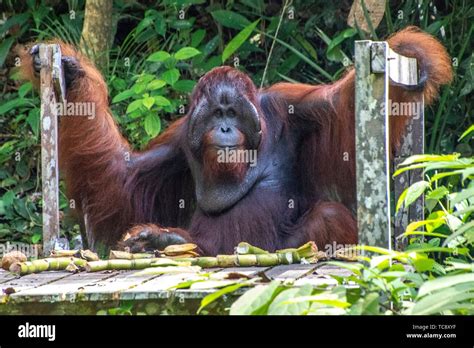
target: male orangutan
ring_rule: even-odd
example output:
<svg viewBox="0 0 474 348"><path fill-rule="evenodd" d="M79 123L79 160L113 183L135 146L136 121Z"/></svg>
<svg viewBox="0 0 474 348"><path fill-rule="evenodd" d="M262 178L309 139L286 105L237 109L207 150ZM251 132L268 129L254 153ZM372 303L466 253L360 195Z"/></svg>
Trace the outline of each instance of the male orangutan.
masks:
<svg viewBox="0 0 474 348"><path fill-rule="evenodd" d="M356 222L353 215L355 200L354 123L354 70L350 70L342 79L331 84L314 86L294 83L280 83L258 91L247 75L228 66L213 69L201 78L192 92L188 114L174 123L142 152L134 151L122 136L109 110L107 87L102 76L90 61L70 46L61 43L67 86L67 102L95 102L96 117L62 116L60 120L60 169L65 178L69 197L75 200L86 227L88 242L93 249L100 244L112 247L127 236L123 244L133 251L161 249L167 245L191 241L197 244L204 254L232 253L234 245L244 241L268 250L298 246L313 239L320 248L332 243L351 244L357 242ZM436 39L414 27L409 27L388 39L391 48L402 55L417 58L420 71L420 82L417 88L407 90L393 84L390 89L391 102L409 101L423 93L427 105L436 97L440 85L448 83L452 77L450 59L445 49ZM27 78L36 82L39 70L38 47L34 46L23 58L23 72ZM255 163L218 160L223 151L241 150L256 151ZM406 117L392 116L390 130L392 146L396 146L404 130Z"/></svg>

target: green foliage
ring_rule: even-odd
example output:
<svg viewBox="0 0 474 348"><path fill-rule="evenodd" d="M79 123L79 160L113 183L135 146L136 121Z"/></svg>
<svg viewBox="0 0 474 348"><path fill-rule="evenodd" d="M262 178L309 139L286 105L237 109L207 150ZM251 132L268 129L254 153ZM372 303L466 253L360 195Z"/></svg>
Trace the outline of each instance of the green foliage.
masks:
<svg viewBox="0 0 474 348"><path fill-rule="evenodd" d="M135 138L139 139L139 145L144 146L153 138L157 136L161 130L161 122L160 113L175 113L180 105L182 105L182 99L178 98L180 93L190 93L195 85L194 81L190 80L181 79L182 75L178 68L179 64L201 54L201 52L195 48L191 47L183 47L173 54L163 51L158 51L151 54L146 60L146 64L145 69L148 73L143 72L132 77L133 85L117 94L113 99L112 103L121 103L123 102L127 104L126 113L129 119L126 125L126 129L132 131L136 134ZM116 79L115 83L117 87L121 87L125 81ZM176 97L172 98L175 93L179 93Z"/></svg>
<svg viewBox="0 0 474 348"><path fill-rule="evenodd" d="M265 285L259 285L248 290L233 303L228 313L238 315L304 315L308 314L363 315L395 314L410 315L453 314L474 314L474 266L473 262L474 238L474 158L463 158L459 154L447 155L416 155L405 160L394 176L409 170L422 169L427 180L417 182L406 189L400 197L397 206L397 211L408 207L424 193L427 216L426 220L412 222L400 238L408 239L408 244L404 251L393 251L379 247L357 246L348 251L357 252L359 261L355 263L330 261L326 264L347 268L352 274L344 277L333 276L338 282L339 286L315 288L308 285L297 287L275 281ZM204 298L200 311L219 297L251 284L239 282L212 294L212 301ZM464 137L472 135L471 131L465 132Z"/></svg>
<svg viewBox="0 0 474 348"><path fill-rule="evenodd" d="M224 62L240 47L245 43L256 27L259 22L259 20L257 20L246 27L240 32L228 43L223 52L222 57L222 62Z"/></svg>

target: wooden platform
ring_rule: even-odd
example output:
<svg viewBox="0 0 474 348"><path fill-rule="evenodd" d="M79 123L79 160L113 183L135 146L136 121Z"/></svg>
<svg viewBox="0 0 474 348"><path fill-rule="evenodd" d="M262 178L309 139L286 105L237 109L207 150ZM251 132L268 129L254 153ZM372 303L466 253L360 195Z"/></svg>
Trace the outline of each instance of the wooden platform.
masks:
<svg viewBox="0 0 474 348"><path fill-rule="evenodd" d="M96 314L115 308L140 314L196 314L202 298L216 290L216 288L198 289L169 289L180 283L197 278L196 273L186 273L155 275L137 275L138 271L108 271L93 273L82 272L75 274L59 271L53 271L17 277L0 269L0 314ZM229 273L237 273L250 277L260 277L266 280L277 280L294 283L297 287L307 283L314 286L337 285L336 281L331 275L347 275L351 272L345 269L321 263L317 264L299 264L266 268L260 267L243 268L207 269L202 271L216 273L219 279L225 279ZM226 314L225 309L233 302L232 298L243 293L246 289L242 288L231 295L222 297L218 303L209 306L208 311L214 314Z"/></svg>

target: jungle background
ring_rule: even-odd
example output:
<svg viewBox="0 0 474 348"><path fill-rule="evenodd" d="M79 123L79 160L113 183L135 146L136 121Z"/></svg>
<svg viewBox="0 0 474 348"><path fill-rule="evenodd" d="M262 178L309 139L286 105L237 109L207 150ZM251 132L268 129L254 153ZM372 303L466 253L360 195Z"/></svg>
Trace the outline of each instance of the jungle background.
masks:
<svg viewBox="0 0 474 348"><path fill-rule="evenodd" d="M437 37L452 56L455 75L452 85L442 88L439 100L426 110L426 152L434 154L459 153L453 156L424 157L417 162L426 168L430 165L446 174L438 177L436 172L414 188L408 188L397 207L401 209L411 204L424 192L427 196L427 219L412 227L404 237L410 239L409 248L426 248L414 258L404 253L404 259L421 266L415 269L422 274L421 281L408 287L419 288L424 281L452 272L472 275L468 281L474 284L471 252L474 239L474 224L471 217L474 208L472 123L474 119L473 101L474 75L473 31L474 7L469 0L403 1L386 1L381 14L372 13L365 8L359 22L348 20L354 1L297 0L287 1L242 0L238 1L166 0L158 1L30 0L24 1L0 0L0 243L10 242L41 243L42 225L41 217L40 148L39 130L40 100L30 84L20 82L17 70L16 45L57 38L76 45L94 60L103 73L108 84L112 112L124 135L137 149L142 148L173 121L184 114L189 95L199 77L214 67L224 64L235 66L250 75L257 86L266 86L279 81L293 81L316 84L337 81L352 64L355 39L383 39L408 25L415 25ZM61 233L71 241L78 235L79 225L68 215L69 203L61 186ZM368 295L381 280L388 282L380 273L370 276L360 270ZM461 311L473 311L472 292L462 299ZM388 292L391 301L408 288L395 288ZM282 290L275 286L268 298L273 299ZM373 309L370 301L360 312ZM418 226L426 227L426 232L418 232Z"/></svg>

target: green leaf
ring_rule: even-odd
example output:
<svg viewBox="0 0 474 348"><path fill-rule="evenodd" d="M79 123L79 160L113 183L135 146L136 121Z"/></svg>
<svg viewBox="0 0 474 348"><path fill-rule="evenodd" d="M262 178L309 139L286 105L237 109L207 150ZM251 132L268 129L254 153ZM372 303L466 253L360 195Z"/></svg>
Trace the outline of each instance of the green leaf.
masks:
<svg viewBox="0 0 474 348"><path fill-rule="evenodd" d="M147 85L147 89L150 90L156 90L161 88L165 86L166 84L166 82L162 80L157 79L152 81Z"/></svg>
<svg viewBox="0 0 474 348"><path fill-rule="evenodd" d="M451 16L447 16L440 20L436 21L429 25L428 27L424 28L425 31L435 36L441 28L447 24L451 19Z"/></svg>
<svg viewBox="0 0 474 348"><path fill-rule="evenodd" d="M17 98L4 103L3 102L0 106L0 115L4 114L13 109L15 109L30 104L30 100L21 98Z"/></svg>
<svg viewBox="0 0 474 348"><path fill-rule="evenodd" d="M147 28L152 24L153 24L154 18L150 16L147 16L143 19L142 19L136 27L135 31L136 36L138 34Z"/></svg>
<svg viewBox="0 0 474 348"><path fill-rule="evenodd" d="M131 89L127 90L126 90L118 94L112 99L112 103L117 103L127 99L135 95L135 92Z"/></svg>
<svg viewBox="0 0 474 348"><path fill-rule="evenodd" d="M197 55L201 54L201 52L195 48L191 47L183 47L174 54L175 59L180 60L185 60L193 57Z"/></svg>
<svg viewBox="0 0 474 348"><path fill-rule="evenodd" d="M133 85L134 86L130 89L137 95L140 95L144 93L146 88L146 83L142 83L138 81Z"/></svg>
<svg viewBox="0 0 474 348"><path fill-rule="evenodd" d="M346 308L350 306L350 303L336 298L330 293L326 293L321 294L309 296L304 296L295 298L285 301L285 303L290 304L294 304L308 302L315 302L330 306L341 308Z"/></svg>
<svg viewBox="0 0 474 348"><path fill-rule="evenodd" d="M232 11L226 10L218 10L211 12L211 14L215 21L224 26L230 28L240 30L250 24L249 20L240 14Z"/></svg>
<svg viewBox="0 0 474 348"><path fill-rule="evenodd" d="M32 244L37 244L42 238L42 237L41 233L37 233L33 235L32 234L31 240Z"/></svg>
<svg viewBox="0 0 474 348"><path fill-rule="evenodd" d="M376 315L380 314L379 305L379 301L380 297L378 293L371 292L365 296L359 299L351 308L349 312L350 315Z"/></svg>
<svg viewBox="0 0 474 348"><path fill-rule="evenodd" d="M422 154L420 155L415 155L411 156L401 163L400 166L406 166L414 163L425 162L434 162L445 161L450 162L448 161L453 161L459 158L460 154L442 155L438 155Z"/></svg>
<svg viewBox="0 0 474 348"><path fill-rule="evenodd" d="M17 14L10 16L5 22L4 20L3 25L0 26L0 33L5 34L7 33L9 29L15 26L22 27L25 22L30 18L31 13L30 11L19 14ZM17 35L16 33L13 35Z"/></svg>
<svg viewBox="0 0 474 348"><path fill-rule="evenodd" d="M231 293L242 287L250 285L249 284L249 282L242 282L240 283L234 284L221 289L210 294L204 297L201 301L200 307L199 308L197 312L198 315L201 311L203 309L211 303L215 301L224 295Z"/></svg>
<svg viewBox="0 0 474 348"><path fill-rule="evenodd" d="M464 183L465 180L469 177L473 175L474 175L474 166L472 167L471 167L461 171L462 177L462 182Z"/></svg>
<svg viewBox="0 0 474 348"><path fill-rule="evenodd" d="M126 111L127 114L132 112L140 108L143 104L142 99L138 99L129 104Z"/></svg>
<svg viewBox="0 0 474 348"><path fill-rule="evenodd" d="M193 24L190 20L176 20L170 23L170 25L171 27L179 30L188 29L192 28Z"/></svg>
<svg viewBox="0 0 474 348"><path fill-rule="evenodd" d="M165 37L166 31L166 22L161 15L155 21L155 26L154 24L155 30L156 32L163 37Z"/></svg>
<svg viewBox="0 0 474 348"><path fill-rule="evenodd" d="M147 97L142 100L143 102L143 104L149 111L151 108L155 103L155 98L151 97Z"/></svg>
<svg viewBox="0 0 474 348"><path fill-rule="evenodd" d="M202 29L200 29L196 31L191 35L191 46L196 47L200 44L205 37L206 33L206 30Z"/></svg>
<svg viewBox="0 0 474 348"><path fill-rule="evenodd" d="M115 89L120 91L121 90L125 90L127 84L125 80L121 78L118 78L114 76L114 77L112 80L112 85Z"/></svg>
<svg viewBox="0 0 474 348"><path fill-rule="evenodd" d="M9 37L11 38L4 39L3 42L0 43L0 67L2 67L9 52L11 47L15 40L13 39L15 38Z"/></svg>
<svg viewBox="0 0 474 348"><path fill-rule="evenodd" d="M407 207L418 199L430 185L428 182L424 181L420 181L413 184L408 188L405 199L404 200L405 207Z"/></svg>
<svg viewBox="0 0 474 348"><path fill-rule="evenodd" d="M444 211L435 211L430 214L427 219L430 223L427 224L426 227L427 232L431 232L430 233L434 231L439 227L445 224L445 220L444 218L446 215Z"/></svg>
<svg viewBox="0 0 474 348"><path fill-rule="evenodd" d="M456 277L454 276L441 277L423 284L420 290L427 284L438 281L444 281L450 285L444 286L441 290L428 294L420 299L419 297L416 303L408 314L421 315L435 314L452 309L473 308L472 304L468 303L474 298L474 293L472 290L474 287L474 281L469 282L453 283L450 281L446 282L445 279ZM463 274L459 276L474 276L471 272L470 274Z"/></svg>
<svg viewBox="0 0 474 348"><path fill-rule="evenodd" d="M232 39L227 45L224 50L222 54L222 62L224 62L243 44L249 37L258 24L260 20L258 20L254 22L247 26Z"/></svg>
<svg viewBox="0 0 474 348"><path fill-rule="evenodd" d="M450 276L441 277L436 279L425 282L420 288L418 293L418 297L421 297L429 293L460 284L468 284L472 285L472 289L474 289L474 273L464 273L466 274L461 274Z"/></svg>
<svg viewBox="0 0 474 348"><path fill-rule="evenodd" d="M178 69L174 68L173 68L162 73L161 78L170 85L174 85L178 80L180 76L180 73Z"/></svg>
<svg viewBox="0 0 474 348"><path fill-rule="evenodd" d="M465 189L464 189L459 192L451 194L449 198L452 205L456 204L473 196L474 196L474 187L469 188Z"/></svg>
<svg viewBox="0 0 474 348"><path fill-rule="evenodd" d="M163 51L159 51L150 55L147 59L147 61L154 62L163 62L172 56L167 52Z"/></svg>
<svg viewBox="0 0 474 348"><path fill-rule="evenodd" d="M162 107L166 106L170 106L171 104L171 102L166 98L162 96L155 96L154 99L154 103L158 106Z"/></svg>
<svg viewBox="0 0 474 348"><path fill-rule="evenodd" d="M286 290L277 295L270 305L268 309L268 315L300 315L309 310L310 302L304 302L294 303L288 304L283 302L291 299L302 296L307 296L311 295L313 288L310 284L306 284L300 288L294 288Z"/></svg>
<svg viewBox="0 0 474 348"><path fill-rule="evenodd" d="M333 39L331 41L327 49L326 55L329 60L337 61L341 61L344 57L341 51L340 47L341 43L347 39L352 37L357 34L357 30L352 28L350 28L345 30L339 34Z"/></svg>
<svg viewBox="0 0 474 348"><path fill-rule="evenodd" d="M191 80L179 80L181 81L177 81L173 86L173 89L180 92L188 93L192 92L193 89L196 83L195 81Z"/></svg>
<svg viewBox="0 0 474 348"><path fill-rule="evenodd" d="M474 263L464 263L447 260L446 259L445 263L450 265L450 270L463 270L468 271L472 273L474 273Z"/></svg>
<svg viewBox="0 0 474 348"><path fill-rule="evenodd" d="M154 137L159 134L159 133L161 129L161 121L160 119L157 115L150 113L145 117L144 124L144 128L146 132L150 137Z"/></svg>
<svg viewBox="0 0 474 348"><path fill-rule="evenodd" d="M470 134L474 132L474 124L472 125L460 136L459 140L461 140Z"/></svg>
<svg viewBox="0 0 474 348"><path fill-rule="evenodd" d="M207 56L213 52L218 46L220 40L220 36L218 35L217 35L214 37L205 44L204 47L201 47L201 51L205 57L206 56Z"/></svg>
<svg viewBox="0 0 474 348"><path fill-rule="evenodd" d="M408 192L408 188L406 188L399 197L397 203L396 208L396 212L398 212L402 206L405 200L406 196Z"/></svg>
<svg viewBox="0 0 474 348"><path fill-rule="evenodd" d="M413 263L414 268L415 267L416 271L421 272L431 271L432 270L435 263L435 260L428 258L427 254L421 253L413 253L415 254L410 254L410 259Z"/></svg>
<svg viewBox="0 0 474 348"><path fill-rule="evenodd" d="M12 205L15 198L15 193L12 191L8 191L2 196L1 200L6 208Z"/></svg>
<svg viewBox="0 0 474 348"><path fill-rule="evenodd" d="M39 131L40 110L41 109L32 109L29 113L27 119L26 117L26 121L30 126L34 135L37 136Z"/></svg>
<svg viewBox="0 0 474 348"><path fill-rule="evenodd" d="M449 193L449 190L444 186L440 186L430 192L426 195L426 199L431 199L438 200L442 199L445 195Z"/></svg>
<svg viewBox="0 0 474 348"><path fill-rule="evenodd" d="M269 304L275 296L280 283L276 281L272 281L269 285L260 285L253 288L249 290L238 299L237 301L233 303L230 309L230 315L242 315L263 314L264 310Z"/></svg>
<svg viewBox="0 0 474 348"><path fill-rule="evenodd" d="M20 86L19 90L18 88L18 93L21 98L24 98L27 93L32 89L32 84L31 82L27 82Z"/></svg>

